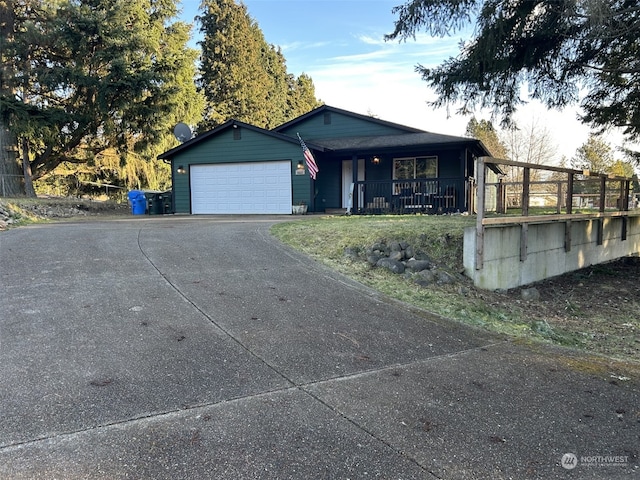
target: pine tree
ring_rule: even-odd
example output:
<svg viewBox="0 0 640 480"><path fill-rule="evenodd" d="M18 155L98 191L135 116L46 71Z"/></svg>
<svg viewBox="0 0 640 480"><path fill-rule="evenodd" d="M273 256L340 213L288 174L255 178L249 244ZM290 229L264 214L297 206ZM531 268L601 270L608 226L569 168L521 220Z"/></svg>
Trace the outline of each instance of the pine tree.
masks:
<svg viewBox="0 0 640 480"><path fill-rule="evenodd" d="M3 93L0 97L0 112L8 119L11 131L26 142L30 150L29 165L34 179L40 178L64 162L71 164L85 164L101 153L110 150L114 151L124 164L130 151L151 161L152 146L166 141L177 118L196 122L200 103L193 82L196 52L187 48L189 26L173 21L177 13L175 2L166 0L151 0L144 2L117 0L48 0L37 2L11 2L16 19L13 38L4 44L6 54L12 58L15 71L14 96Z"/></svg>
<svg viewBox="0 0 640 480"><path fill-rule="evenodd" d="M503 159L507 159L507 148L501 141L498 136L498 134L493 125L492 122L482 119L479 121L474 117L468 122L466 130L467 135L482 141L483 145L487 148L493 157Z"/></svg>
<svg viewBox="0 0 640 480"><path fill-rule="evenodd" d="M316 98L315 91L315 86L312 79L309 75L302 73L297 79L292 75L289 76L288 105L286 120L290 120L306 113L320 106L322 102Z"/></svg>
<svg viewBox="0 0 640 480"><path fill-rule="evenodd" d="M257 26L248 15L246 8L243 4L236 4L234 0L204 0L201 7L203 14L198 17L204 38L200 45L202 49L200 85L207 101L203 120L198 130L208 130L232 118L262 126L266 124L267 113L265 109L269 79L262 60L265 43Z"/></svg>
<svg viewBox="0 0 640 480"><path fill-rule="evenodd" d="M613 164L614 160L613 152L611 146L605 141L597 135L590 135L586 142L581 145L577 150L575 155L571 160L571 164L573 168L581 170L588 170L595 173L607 173Z"/></svg>
<svg viewBox="0 0 640 480"><path fill-rule="evenodd" d="M11 130L10 115L0 109L0 196L15 196L24 192L20 178L20 171L16 155L18 151L16 134ZM13 67L15 63L9 46L14 38L16 15L12 2L5 0L0 0L0 99L13 97L16 93L15 86L15 71Z"/></svg>
<svg viewBox="0 0 640 480"><path fill-rule="evenodd" d="M505 123L509 123L517 107L524 102L520 93L526 88L530 97L538 99L550 108L561 108L579 101L584 112L582 120L599 130L619 126L630 140L640 138L640 11L637 0L512 0L411 0L393 10L398 16L394 30L386 39L409 39L423 28L435 36L446 36L461 30L475 21L474 37L462 45L460 55L434 68L418 65L417 69L438 94L435 106L459 104L461 113L470 113L478 107L492 109L501 115Z"/></svg>
<svg viewBox="0 0 640 480"><path fill-rule="evenodd" d="M303 75L298 79L287 73L286 62L280 48L267 43L259 26L250 16L245 5L231 0L204 0L200 8L202 13L198 18L204 38L200 45L202 49L200 87L206 98L204 118L199 127L200 131L208 130L233 118L265 128L272 128L314 108L318 105L311 79Z"/></svg>

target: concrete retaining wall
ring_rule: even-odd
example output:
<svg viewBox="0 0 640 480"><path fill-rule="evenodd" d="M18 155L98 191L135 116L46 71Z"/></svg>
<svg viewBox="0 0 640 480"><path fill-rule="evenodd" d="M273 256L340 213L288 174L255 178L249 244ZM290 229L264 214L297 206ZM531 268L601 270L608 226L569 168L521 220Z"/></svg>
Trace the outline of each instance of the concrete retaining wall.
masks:
<svg viewBox="0 0 640 480"><path fill-rule="evenodd" d="M629 216L627 220L627 239L621 240L623 219L619 217L602 218L603 224L602 245L598 245L598 219L581 219L571 221L571 251L565 251L565 222L558 222L539 224L529 224L528 229L528 239L526 260L521 261L521 225L487 226L484 231L484 259L482 268L476 271L476 228L472 227L465 230L464 243L464 260L465 274L471 278L477 287L490 290L514 288L585 267L640 253L640 216Z"/></svg>

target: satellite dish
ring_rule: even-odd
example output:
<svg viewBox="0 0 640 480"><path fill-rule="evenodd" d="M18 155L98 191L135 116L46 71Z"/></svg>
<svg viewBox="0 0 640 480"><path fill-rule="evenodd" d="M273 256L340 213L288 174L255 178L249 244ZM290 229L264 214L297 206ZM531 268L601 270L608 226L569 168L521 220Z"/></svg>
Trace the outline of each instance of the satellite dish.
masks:
<svg viewBox="0 0 640 480"><path fill-rule="evenodd" d="M174 130L174 134L178 141L182 143L192 138L192 133L190 127L184 123L180 122L175 126Z"/></svg>

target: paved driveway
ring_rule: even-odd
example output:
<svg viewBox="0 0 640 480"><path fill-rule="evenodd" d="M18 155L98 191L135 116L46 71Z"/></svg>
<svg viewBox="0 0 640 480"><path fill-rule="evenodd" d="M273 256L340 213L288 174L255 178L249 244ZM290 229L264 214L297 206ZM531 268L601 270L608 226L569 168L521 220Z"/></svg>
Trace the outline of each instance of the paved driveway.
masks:
<svg viewBox="0 0 640 480"><path fill-rule="evenodd" d="M578 356L554 348L528 347L398 305L296 253L269 236L269 227L277 218L133 217L123 220L30 226L0 233L0 479L151 478L155 479L256 478L383 478L468 479L637 478L640 425L639 387L636 379L627 379L615 368L596 368ZM568 462L562 467L563 454L575 454L579 465Z"/></svg>

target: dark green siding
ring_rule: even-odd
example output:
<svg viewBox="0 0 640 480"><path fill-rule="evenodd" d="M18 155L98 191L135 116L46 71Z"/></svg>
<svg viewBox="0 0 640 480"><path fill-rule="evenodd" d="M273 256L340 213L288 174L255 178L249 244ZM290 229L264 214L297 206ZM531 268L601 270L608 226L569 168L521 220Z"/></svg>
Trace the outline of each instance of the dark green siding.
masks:
<svg viewBox="0 0 640 480"><path fill-rule="evenodd" d="M325 124L325 118L323 112L315 115L280 132L294 137L298 132L304 140L312 141L313 139L330 138L339 138L359 136L372 136L389 135L406 133L406 131L399 128L367 121L368 120L333 112L331 112L331 124Z"/></svg>
<svg viewBox="0 0 640 480"><path fill-rule="evenodd" d="M318 175L317 179L314 183L314 192L317 192L315 200L314 211L322 212L329 208L341 208L341 197L342 183L341 179L342 173L342 161L332 161L330 162L319 162L321 170Z"/></svg>
<svg viewBox="0 0 640 480"><path fill-rule="evenodd" d="M248 162L280 161L285 160L291 161L293 203L310 202L310 183L308 171L302 176L295 175L295 170L299 161L303 161L302 150L297 142L288 142L245 128L241 128L239 140L234 140L233 128L229 128L212 137L192 146L184 152L179 152L172 157L173 167L173 184L176 213L190 213L189 167L193 165ZM187 170L186 174L178 174L177 169L181 165Z"/></svg>
<svg viewBox="0 0 640 480"><path fill-rule="evenodd" d="M446 150L438 152L438 177L447 178L463 177L461 155L463 155L463 151L458 149L454 150Z"/></svg>
<svg viewBox="0 0 640 480"><path fill-rule="evenodd" d="M369 160L365 162L365 176L367 181L371 181L388 180L392 178L393 170L393 162L391 157L384 157L381 162L377 165L372 164Z"/></svg>

